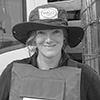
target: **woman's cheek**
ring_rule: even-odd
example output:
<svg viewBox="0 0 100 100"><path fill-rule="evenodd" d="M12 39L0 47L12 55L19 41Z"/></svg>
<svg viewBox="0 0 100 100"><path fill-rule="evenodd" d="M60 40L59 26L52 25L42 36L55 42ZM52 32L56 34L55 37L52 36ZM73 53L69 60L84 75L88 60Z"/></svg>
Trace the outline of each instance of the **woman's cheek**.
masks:
<svg viewBox="0 0 100 100"><path fill-rule="evenodd" d="M38 37L37 39L36 37L36 44L39 45L43 44L44 40L44 39Z"/></svg>

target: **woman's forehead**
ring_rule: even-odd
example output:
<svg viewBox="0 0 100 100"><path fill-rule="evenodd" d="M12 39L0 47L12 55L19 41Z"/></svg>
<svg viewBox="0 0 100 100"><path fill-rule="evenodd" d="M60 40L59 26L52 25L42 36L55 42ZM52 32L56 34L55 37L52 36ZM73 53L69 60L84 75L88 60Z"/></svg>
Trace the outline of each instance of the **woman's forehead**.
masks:
<svg viewBox="0 0 100 100"><path fill-rule="evenodd" d="M35 32L53 32L57 30L61 31L62 33L63 31L63 29L46 29L44 30L38 30Z"/></svg>

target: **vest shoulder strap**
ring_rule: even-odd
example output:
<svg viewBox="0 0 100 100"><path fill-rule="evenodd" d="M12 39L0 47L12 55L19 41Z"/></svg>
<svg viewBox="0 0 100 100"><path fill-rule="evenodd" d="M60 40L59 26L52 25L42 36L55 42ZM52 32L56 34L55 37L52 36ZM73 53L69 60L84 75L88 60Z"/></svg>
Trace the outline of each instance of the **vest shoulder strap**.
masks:
<svg viewBox="0 0 100 100"><path fill-rule="evenodd" d="M68 62L68 66L75 67L79 68L78 67L78 62L72 59L69 59Z"/></svg>

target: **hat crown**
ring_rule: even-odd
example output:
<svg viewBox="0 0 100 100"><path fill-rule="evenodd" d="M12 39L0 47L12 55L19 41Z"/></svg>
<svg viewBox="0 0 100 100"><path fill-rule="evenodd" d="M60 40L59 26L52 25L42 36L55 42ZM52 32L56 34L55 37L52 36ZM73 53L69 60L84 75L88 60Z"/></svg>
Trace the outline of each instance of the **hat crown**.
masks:
<svg viewBox="0 0 100 100"><path fill-rule="evenodd" d="M67 16L68 18L67 11L63 8L59 7L53 4L47 4L49 5L44 5L37 7L33 10L32 10L30 14L29 19L30 22L37 21L44 21L44 22L48 20L49 20L49 24L51 19L52 22L52 20L55 21L55 20L58 21L56 20L60 21L58 20L59 18L61 23L61 19L65 24L66 22L66 25L68 25Z"/></svg>

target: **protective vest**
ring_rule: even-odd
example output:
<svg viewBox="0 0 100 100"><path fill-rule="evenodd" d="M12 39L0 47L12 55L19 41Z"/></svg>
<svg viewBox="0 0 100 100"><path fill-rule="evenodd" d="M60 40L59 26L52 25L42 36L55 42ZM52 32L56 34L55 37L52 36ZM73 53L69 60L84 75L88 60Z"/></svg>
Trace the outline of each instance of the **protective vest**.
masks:
<svg viewBox="0 0 100 100"><path fill-rule="evenodd" d="M64 66L57 68L49 70L41 70L29 64L24 64L14 63L13 65L12 72L11 87L9 100L80 100L80 85L81 69L67 66Z"/></svg>

